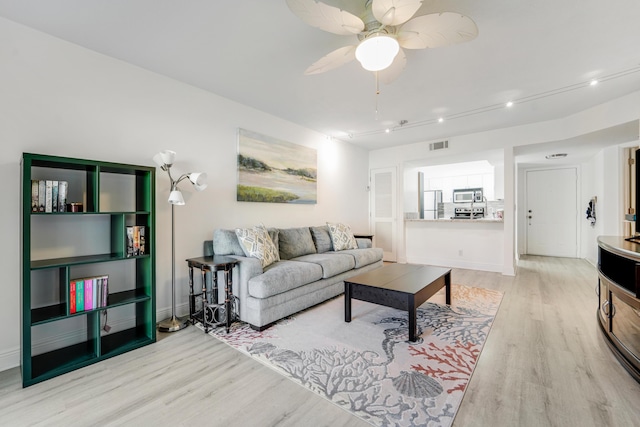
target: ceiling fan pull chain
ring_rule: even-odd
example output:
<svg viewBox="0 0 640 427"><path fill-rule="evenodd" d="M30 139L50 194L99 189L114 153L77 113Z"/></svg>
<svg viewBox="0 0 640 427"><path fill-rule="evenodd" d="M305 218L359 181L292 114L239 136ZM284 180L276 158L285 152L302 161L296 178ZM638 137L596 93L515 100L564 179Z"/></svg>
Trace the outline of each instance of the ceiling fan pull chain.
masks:
<svg viewBox="0 0 640 427"><path fill-rule="evenodd" d="M378 121L379 105L379 96L380 92L379 85L378 71L374 71L375 77L375 85L376 89L375 94L375 121Z"/></svg>

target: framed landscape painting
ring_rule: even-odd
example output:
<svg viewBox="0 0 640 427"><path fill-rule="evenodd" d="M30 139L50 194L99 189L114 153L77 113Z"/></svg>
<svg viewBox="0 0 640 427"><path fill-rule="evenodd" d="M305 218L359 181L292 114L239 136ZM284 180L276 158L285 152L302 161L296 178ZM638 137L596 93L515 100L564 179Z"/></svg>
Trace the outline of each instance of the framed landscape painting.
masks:
<svg viewBox="0 0 640 427"><path fill-rule="evenodd" d="M304 146L280 140L243 129L238 129L238 172L237 201L302 204L317 204L317 150Z"/></svg>

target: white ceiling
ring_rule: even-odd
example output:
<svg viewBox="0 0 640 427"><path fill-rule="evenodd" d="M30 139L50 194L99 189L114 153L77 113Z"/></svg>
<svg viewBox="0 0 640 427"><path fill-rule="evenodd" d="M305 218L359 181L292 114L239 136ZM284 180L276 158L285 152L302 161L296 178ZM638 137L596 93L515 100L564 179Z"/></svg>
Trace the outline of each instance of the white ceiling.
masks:
<svg viewBox="0 0 640 427"><path fill-rule="evenodd" d="M354 62L323 74L308 76L302 74L311 63L338 47L356 42L356 37L336 36L308 26L290 12L284 0L19 0L0 0L0 16L26 25L77 44L201 88L328 135L371 149L423 141L432 141L465 134L564 117L640 89L640 0L426 0L416 15L452 10L473 18L479 29L479 37L468 43L436 49L407 51L407 67L395 82L382 87L376 102L374 76ZM324 0L356 13L365 0ZM402 119L409 123L387 135L383 129L397 127ZM593 77L604 80L593 88L587 84ZM503 103L515 99L516 104L507 110ZM442 125L436 122L438 117L446 118Z"/></svg>

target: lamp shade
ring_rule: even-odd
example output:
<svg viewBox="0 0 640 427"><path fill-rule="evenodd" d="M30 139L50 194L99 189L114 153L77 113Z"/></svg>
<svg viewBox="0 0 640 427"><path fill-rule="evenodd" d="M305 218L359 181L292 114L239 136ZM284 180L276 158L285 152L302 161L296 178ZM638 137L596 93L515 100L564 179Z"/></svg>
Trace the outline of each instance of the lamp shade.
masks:
<svg viewBox="0 0 640 427"><path fill-rule="evenodd" d="M170 192L170 194L168 200L169 203L175 205L184 205L185 203L182 193L178 190L174 190Z"/></svg>
<svg viewBox="0 0 640 427"><path fill-rule="evenodd" d="M157 154L153 156L153 161L158 165L156 166L163 167L164 165L164 161L163 163L162 157L160 153L157 153Z"/></svg>
<svg viewBox="0 0 640 427"><path fill-rule="evenodd" d="M395 38L385 35L373 35L360 43L356 49L355 56L361 64L363 68L369 71L380 71L390 66L395 58L399 51L399 44Z"/></svg>
<svg viewBox="0 0 640 427"><path fill-rule="evenodd" d="M165 165L171 166L173 163L175 159L176 152L169 150L164 150L159 153L162 160Z"/></svg>
<svg viewBox="0 0 640 427"><path fill-rule="evenodd" d="M195 172L189 174L189 179L193 184L196 190L200 191L204 190L207 186L207 174L205 173Z"/></svg>

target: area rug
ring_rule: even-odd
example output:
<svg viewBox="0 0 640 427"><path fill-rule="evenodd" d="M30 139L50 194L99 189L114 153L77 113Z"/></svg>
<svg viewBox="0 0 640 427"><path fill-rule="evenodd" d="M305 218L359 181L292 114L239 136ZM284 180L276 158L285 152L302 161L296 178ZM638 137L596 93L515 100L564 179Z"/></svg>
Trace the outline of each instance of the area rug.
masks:
<svg viewBox="0 0 640 427"><path fill-rule="evenodd" d="M444 305L444 295L436 295L418 310L417 319L419 338L417 342L408 342L408 321L406 312L352 299L352 322L344 322L344 297L340 296L280 321L260 333L243 323L234 323L229 333L223 328L213 329L211 335L261 362L371 424L378 426L447 426L451 425L488 334L502 298L501 292L452 284L452 306Z"/></svg>

